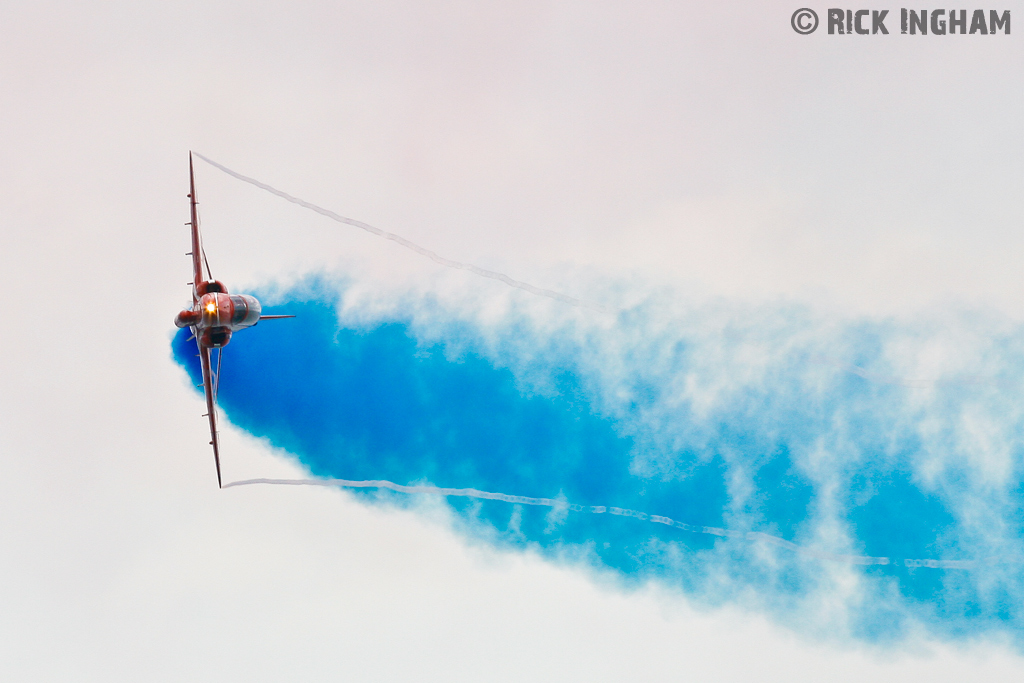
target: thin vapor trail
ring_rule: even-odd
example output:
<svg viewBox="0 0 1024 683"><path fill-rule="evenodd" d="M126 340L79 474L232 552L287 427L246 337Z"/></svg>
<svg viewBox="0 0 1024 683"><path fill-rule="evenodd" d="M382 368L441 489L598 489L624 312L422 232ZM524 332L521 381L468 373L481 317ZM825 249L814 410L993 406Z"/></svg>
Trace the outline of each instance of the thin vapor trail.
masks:
<svg viewBox="0 0 1024 683"><path fill-rule="evenodd" d="M406 494L427 494L501 501L516 504L542 506L594 514L607 513L670 526L694 533L764 542L784 548L802 556L857 565L891 565L911 568L972 569L981 563L970 560L904 559L883 557L837 554L807 548L781 538L760 532L743 532L714 527L692 525L666 517L624 508L580 505L560 499L537 498L484 491L471 488L456 489L424 485L403 485L384 480L304 479L283 479L257 478L226 483L223 488L258 484L279 485L387 489Z"/></svg>
<svg viewBox="0 0 1024 683"><path fill-rule="evenodd" d="M395 242L402 246L430 259L438 264L454 269L465 270L479 276L499 281L511 287L523 290L531 294L547 297L577 307L605 311L604 307L586 302L554 291L537 287L528 283L516 280L504 274L445 258L400 236L375 227L361 221L342 216L334 212L288 194L264 183L236 172L198 153L193 154L200 159L231 176L248 183L298 205L316 212L335 221L362 229L373 234Z"/></svg>
<svg viewBox="0 0 1024 683"><path fill-rule="evenodd" d="M311 210L340 223L356 227L375 235L387 239L430 259L439 264L450 268L467 271L479 276L499 281L509 286L539 296L550 298L575 307L607 312L611 309L551 290L540 288L525 282L519 281L501 273L445 258L400 236L354 219L348 218L291 195L255 179L239 173L194 151L196 157L231 176L255 186L290 202ZM813 357L812 361L835 366L872 382L882 384L892 384L909 388L928 388L940 383L951 383L946 381L912 379L871 373L859 367L822 357ZM987 384L993 381L986 378L967 377L950 382L961 384Z"/></svg>

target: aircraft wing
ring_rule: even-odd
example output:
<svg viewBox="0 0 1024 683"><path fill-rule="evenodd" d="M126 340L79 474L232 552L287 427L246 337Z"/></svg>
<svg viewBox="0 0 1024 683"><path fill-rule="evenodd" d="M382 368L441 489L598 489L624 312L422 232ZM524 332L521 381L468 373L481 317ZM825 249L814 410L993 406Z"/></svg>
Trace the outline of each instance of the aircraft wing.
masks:
<svg viewBox="0 0 1024 683"><path fill-rule="evenodd" d="M190 195L191 219L189 224L191 228L191 256L193 268L193 296L198 301L197 286L206 280L203 275L203 266L205 259L201 241L194 176L192 157L190 152Z"/></svg>
<svg viewBox="0 0 1024 683"><path fill-rule="evenodd" d="M211 361L211 349L198 344L201 361L204 389L211 436L211 444L213 448L218 484L218 488L222 487L220 462L219 461L219 439L217 425L215 382Z"/></svg>

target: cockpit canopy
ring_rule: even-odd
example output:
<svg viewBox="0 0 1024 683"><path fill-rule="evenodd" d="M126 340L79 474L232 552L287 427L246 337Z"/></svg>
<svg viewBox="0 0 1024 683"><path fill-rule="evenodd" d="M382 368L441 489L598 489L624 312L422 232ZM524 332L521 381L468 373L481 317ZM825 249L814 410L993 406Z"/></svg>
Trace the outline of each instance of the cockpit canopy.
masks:
<svg viewBox="0 0 1024 683"><path fill-rule="evenodd" d="M258 322L261 314L261 305L255 297L247 295L229 295L232 307L231 327L236 329L253 326Z"/></svg>

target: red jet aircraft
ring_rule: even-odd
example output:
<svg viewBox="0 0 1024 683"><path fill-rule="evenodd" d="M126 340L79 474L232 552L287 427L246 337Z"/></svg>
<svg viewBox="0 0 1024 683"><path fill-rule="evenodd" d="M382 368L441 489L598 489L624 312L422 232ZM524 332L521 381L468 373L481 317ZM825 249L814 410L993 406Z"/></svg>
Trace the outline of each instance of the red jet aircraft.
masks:
<svg viewBox="0 0 1024 683"><path fill-rule="evenodd" d="M217 473L218 487L222 487L216 412L216 400L223 349L229 342L233 332L256 325L261 320L295 317L291 315L261 315L261 305L255 297L248 295L229 294L223 282L213 279L201 241L192 159L190 152L190 194L191 220L187 225L191 226L191 252L193 271L192 290L193 300L192 307L178 313L174 324L179 328L190 327L197 342L201 361L204 388L211 438ZM213 372L211 359L212 349L217 349L217 371Z"/></svg>

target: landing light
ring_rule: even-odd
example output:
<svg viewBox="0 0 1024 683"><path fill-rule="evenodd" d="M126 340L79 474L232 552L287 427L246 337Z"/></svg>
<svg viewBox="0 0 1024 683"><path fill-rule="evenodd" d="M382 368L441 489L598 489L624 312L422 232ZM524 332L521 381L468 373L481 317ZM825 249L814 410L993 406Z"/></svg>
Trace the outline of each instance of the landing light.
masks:
<svg viewBox="0 0 1024 683"><path fill-rule="evenodd" d="M216 312L217 308L217 304L215 302L211 301L207 303L206 307L206 311L211 314Z"/></svg>

